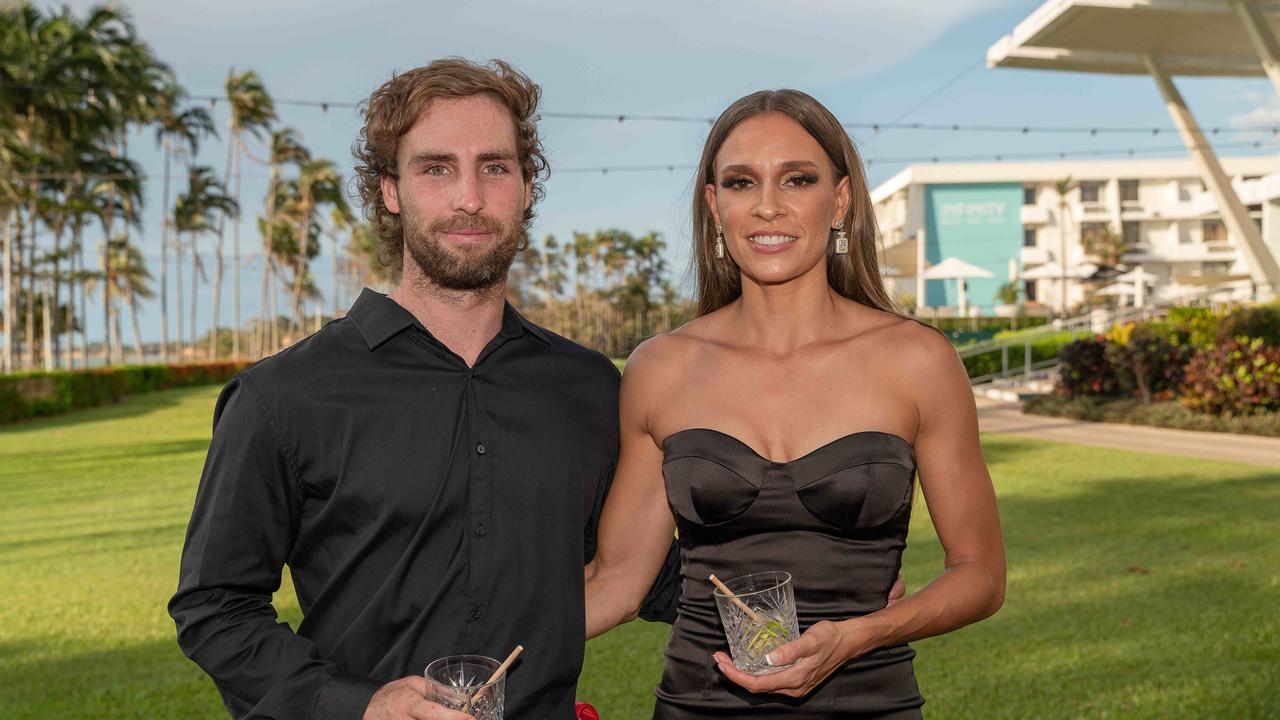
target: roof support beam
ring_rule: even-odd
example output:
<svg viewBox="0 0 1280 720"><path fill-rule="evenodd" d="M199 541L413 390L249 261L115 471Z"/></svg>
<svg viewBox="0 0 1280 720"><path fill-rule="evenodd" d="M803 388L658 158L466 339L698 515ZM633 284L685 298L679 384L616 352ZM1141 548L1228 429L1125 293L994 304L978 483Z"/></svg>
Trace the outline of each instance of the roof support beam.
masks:
<svg viewBox="0 0 1280 720"><path fill-rule="evenodd" d="M1164 100L1168 111L1183 141L1200 170L1207 188L1217 201L1224 223L1230 233L1240 240L1240 250L1244 255L1261 299L1273 299L1280 290L1280 266L1265 244L1257 227L1248 216L1247 210L1240 200L1221 165L1169 75L1156 59L1149 55L1143 55L1144 61Z"/></svg>
<svg viewBox="0 0 1280 720"><path fill-rule="evenodd" d="M1231 0L1232 5L1261 62L1263 69L1275 88L1280 92L1280 50L1269 25L1259 17L1252 6L1242 0Z"/></svg>

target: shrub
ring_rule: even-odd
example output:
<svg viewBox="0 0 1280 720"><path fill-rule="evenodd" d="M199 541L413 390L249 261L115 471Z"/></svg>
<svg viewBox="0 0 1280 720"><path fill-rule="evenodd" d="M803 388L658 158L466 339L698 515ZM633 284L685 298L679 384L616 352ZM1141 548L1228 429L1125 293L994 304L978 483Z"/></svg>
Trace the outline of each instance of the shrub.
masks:
<svg viewBox="0 0 1280 720"><path fill-rule="evenodd" d="M1215 335L1216 342L1221 344L1232 339L1242 337L1263 339L1264 344L1274 347L1280 347L1280 304L1273 304L1239 308L1224 317L1218 322Z"/></svg>
<svg viewBox="0 0 1280 720"><path fill-rule="evenodd" d="M1197 352L1186 368L1183 404L1189 408L1207 413L1241 416L1280 411L1280 347L1267 346L1261 337L1250 339L1242 337L1223 342L1214 347Z"/></svg>
<svg viewBox="0 0 1280 720"><path fill-rule="evenodd" d="M1024 405L1024 411L1030 414L1052 416L1099 422L1112 422L1187 430L1239 433L1275 437L1280 437L1280 413L1268 413L1250 416L1230 417L1210 415L1192 410L1175 401L1143 403L1135 399L1111 399L1092 397L1067 398L1051 395L1030 398Z"/></svg>
<svg viewBox="0 0 1280 720"><path fill-rule="evenodd" d="M1101 336L1077 340L1063 347L1058 354L1060 365L1059 378L1054 391L1062 397L1071 398L1086 396L1112 397L1118 395L1122 390L1115 367L1107 351L1110 343Z"/></svg>
<svg viewBox="0 0 1280 720"><path fill-rule="evenodd" d="M1124 342L1108 342L1104 351L1115 373L1121 391L1127 394L1136 394L1143 402L1150 403L1153 399L1166 400L1174 398L1182 388L1184 366L1191 355L1187 347L1176 343L1170 338L1171 328L1165 324L1146 323L1128 326L1123 338Z"/></svg>
<svg viewBox="0 0 1280 720"><path fill-rule="evenodd" d="M1042 336L1030 341L1033 364L1057 357L1060 350L1079 337L1079 333L1067 332L1060 332L1049 335ZM980 354L964 357L963 362L970 378L974 378L998 373L1002 370L1003 352L998 348ZM1027 341L1019 341L1012 339L1008 342L1009 364L1011 372L1021 370L1024 364Z"/></svg>
<svg viewBox="0 0 1280 720"><path fill-rule="evenodd" d="M246 367L246 363L218 362L200 364L131 366L74 371L37 372L0 376L0 424L31 418L54 415L78 409L109 404L129 395L170 388L223 383Z"/></svg>
<svg viewBox="0 0 1280 720"><path fill-rule="evenodd" d="M1221 317L1207 308L1201 307L1174 307L1169 310L1168 321L1176 334L1177 342L1189 344L1193 350L1197 350L1211 347L1215 342L1217 326Z"/></svg>
<svg viewBox="0 0 1280 720"><path fill-rule="evenodd" d="M916 316L916 319L933 325L941 331L949 335L956 332L962 333L987 331L992 333L1010 330L1012 323L1010 318L1004 317L991 317L969 318L954 317L944 318L930 318L927 314ZM1047 324L1052 321L1049 317L1032 316L1017 318L1018 329L1023 329Z"/></svg>

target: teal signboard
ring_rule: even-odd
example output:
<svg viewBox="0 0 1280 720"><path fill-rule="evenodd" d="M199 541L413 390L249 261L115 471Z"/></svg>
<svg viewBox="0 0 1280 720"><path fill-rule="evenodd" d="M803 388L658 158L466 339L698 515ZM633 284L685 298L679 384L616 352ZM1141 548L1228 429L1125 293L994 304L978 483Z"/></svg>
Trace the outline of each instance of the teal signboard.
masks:
<svg viewBox="0 0 1280 720"><path fill-rule="evenodd" d="M995 297L999 289L1009 281L1009 260L1019 256L1023 232L1021 217L1023 186L1017 183L927 185L925 189L926 258L930 267L948 257L955 257L990 271L994 277L968 279L966 302L971 307L978 307L989 313L1000 301ZM958 306L957 280L928 280L926 284L926 304L932 306Z"/></svg>

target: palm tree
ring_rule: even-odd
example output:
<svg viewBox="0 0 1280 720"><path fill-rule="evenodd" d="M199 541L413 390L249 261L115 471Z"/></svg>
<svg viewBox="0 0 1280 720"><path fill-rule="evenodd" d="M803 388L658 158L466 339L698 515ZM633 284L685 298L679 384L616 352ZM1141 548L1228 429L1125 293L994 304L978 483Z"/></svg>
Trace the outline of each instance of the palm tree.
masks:
<svg viewBox="0 0 1280 720"><path fill-rule="evenodd" d="M270 151L267 161L270 167L269 181L266 202L265 219L258 218L264 240L263 253L263 269L261 285L260 302L264 315L268 315L268 309L274 305L273 298L267 295L275 289L276 263L275 229L277 225L277 206L281 165L294 164L300 167L310 160L310 152L301 142L299 134L292 128L286 127L272 133ZM271 312L271 331L268 336L266 326L259 322L255 338L254 355L261 357L263 348L269 339L274 349L279 347L276 340L276 316Z"/></svg>
<svg viewBox="0 0 1280 720"><path fill-rule="evenodd" d="M135 362L140 364L143 360L143 348L137 310L138 298L150 299L155 296L150 284L152 277L146 266L142 253L137 246L129 243L123 238L118 238L112 241L110 251L113 257L112 270L106 282L114 286L118 294L124 298L130 310L135 350Z"/></svg>
<svg viewBox="0 0 1280 720"><path fill-rule="evenodd" d="M232 355L238 358L240 327L240 275L239 228L240 164L244 149L243 136L246 132L258 138L277 118L273 101L258 75L250 70L236 75L234 68L228 72L224 88L230 109L228 124L228 153L223 186L229 187L234 166L235 183L232 195L234 209L231 218L233 238L233 314ZM226 225L217 237L213 302L213 331L210 341L210 355L215 358L222 269L222 244Z"/></svg>
<svg viewBox="0 0 1280 720"><path fill-rule="evenodd" d="M1058 207L1059 211L1058 218L1060 245L1059 262L1061 266L1061 272L1059 280L1060 299L1059 318L1065 318L1067 307L1067 237L1066 232L1067 202L1066 198L1067 194L1076 188L1077 184L1069 177L1056 181L1055 186L1059 200Z"/></svg>
<svg viewBox="0 0 1280 720"><path fill-rule="evenodd" d="M309 259L318 251L318 247L312 248L310 243L317 207L327 204L348 212L341 178L332 161L325 159L314 159L301 166L297 184L299 205L297 214L299 250L296 257L291 305L295 331L300 332L302 328L301 303Z"/></svg>
<svg viewBox="0 0 1280 720"><path fill-rule="evenodd" d="M156 138L164 153L163 197L164 217L162 223L160 266L161 345L160 355L162 363L167 363L169 355L169 333L167 263L170 244L169 233L172 225L170 199L171 160L176 156L193 156L198 152L199 142L204 137L217 135L210 113L202 107L179 109L186 92L174 82L164 89L164 103L159 112L156 123Z"/></svg>
<svg viewBox="0 0 1280 720"><path fill-rule="evenodd" d="M212 169L206 166L190 166L188 173L188 190L177 196L174 213L174 225L176 233L185 233L189 236L193 257L192 262L191 325L190 329L191 347L194 353L196 334L196 303L198 295L198 278L202 268L199 257L198 239L201 234L216 233L219 223L225 221L236 209L236 202L226 194L225 188L213 174ZM181 239L177 243L179 263L181 261ZM211 334L217 336L217 325L211 327ZM179 274L178 283L182 282Z"/></svg>

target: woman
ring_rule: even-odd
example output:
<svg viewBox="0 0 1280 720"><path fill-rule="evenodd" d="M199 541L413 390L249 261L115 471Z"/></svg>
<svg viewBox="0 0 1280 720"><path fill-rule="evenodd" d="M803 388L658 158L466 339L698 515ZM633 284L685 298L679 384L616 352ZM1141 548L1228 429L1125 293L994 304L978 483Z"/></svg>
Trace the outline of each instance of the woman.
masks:
<svg viewBox="0 0 1280 720"><path fill-rule="evenodd" d="M622 448L614 484L603 513L598 554L587 570L588 637L633 618L678 525L684 574L679 613L668 649L654 717L920 717L921 698L914 679L909 641L948 632L993 614L1003 601L1005 562L994 493L979 445L975 406L964 368L944 335L897 312L880 279L875 252L875 220L859 157L840 123L816 100L795 90L757 92L732 104L713 126L703 152L693 206L699 316L679 329L644 342L628 360L621 396ZM789 667L769 675L747 676L729 661L708 575L730 578L768 569L791 572L802 636L769 655L772 665ZM919 592L886 607L888 593L900 568L917 471L946 559L944 572Z"/></svg>

